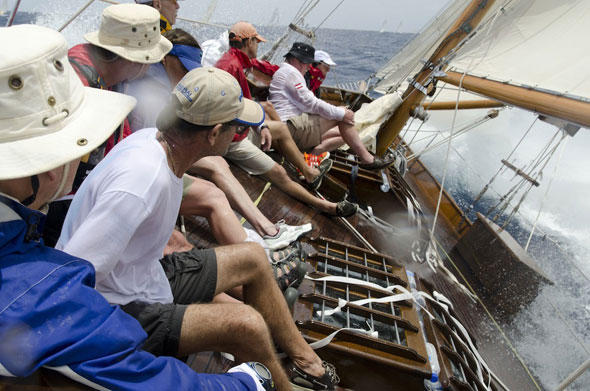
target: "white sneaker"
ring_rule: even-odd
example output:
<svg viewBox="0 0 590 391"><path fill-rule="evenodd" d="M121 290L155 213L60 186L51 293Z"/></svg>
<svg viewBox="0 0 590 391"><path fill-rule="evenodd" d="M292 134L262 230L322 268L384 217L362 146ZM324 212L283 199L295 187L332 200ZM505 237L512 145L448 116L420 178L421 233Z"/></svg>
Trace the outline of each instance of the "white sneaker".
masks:
<svg viewBox="0 0 590 391"><path fill-rule="evenodd" d="M293 226L287 225L284 220L281 220L274 225L278 228L278 232L274 236L266 235L263 236L263 239L268 249L273 250L279 249L287 246L296 240L302 235L312 230L312 223L303 224L305 225Z"/></svg>

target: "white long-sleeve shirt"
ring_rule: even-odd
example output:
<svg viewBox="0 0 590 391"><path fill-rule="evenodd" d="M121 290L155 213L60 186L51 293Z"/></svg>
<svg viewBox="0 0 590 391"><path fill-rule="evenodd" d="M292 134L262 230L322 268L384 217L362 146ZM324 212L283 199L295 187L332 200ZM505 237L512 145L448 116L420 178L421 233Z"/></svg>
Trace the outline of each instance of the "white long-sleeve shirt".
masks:
<svg viewBox="0 0 590 391"><path fill-rule="evenodd" d="M300 71L288 63L284 62L273 76L270 86L270 100L277 112L283 122L302 113L315 114L330 120L343 120L345 113L345 108L332 105L319 99L308 89L304 78Z"/></svg>

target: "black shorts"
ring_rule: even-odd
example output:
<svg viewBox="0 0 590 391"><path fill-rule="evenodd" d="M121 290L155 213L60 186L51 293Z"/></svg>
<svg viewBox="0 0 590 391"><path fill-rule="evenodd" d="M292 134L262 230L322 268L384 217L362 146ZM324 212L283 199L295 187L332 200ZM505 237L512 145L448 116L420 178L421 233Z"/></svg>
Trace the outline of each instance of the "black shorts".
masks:
<svg viewBox="0 0 590 391"><path fill-rule="evenodd" d="M174 303L164 304L158 303L150 304L137 301L121 306L123 310L138 320L148 335L147 339L142 348L155 355L177 356L181 330L184 313L188 304L209 302L214 298L217 280L217 263L214 249L207 249L201 250L193 249L187 252L174 253L166 256L160 260L171 286Z"/></svg>

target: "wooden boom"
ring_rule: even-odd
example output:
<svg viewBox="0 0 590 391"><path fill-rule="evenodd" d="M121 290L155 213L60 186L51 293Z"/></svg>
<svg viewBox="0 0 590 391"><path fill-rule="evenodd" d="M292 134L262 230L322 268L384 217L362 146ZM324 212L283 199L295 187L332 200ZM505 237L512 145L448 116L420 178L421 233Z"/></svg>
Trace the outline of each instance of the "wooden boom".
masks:
<svg viewBox="0 0 590 391"><path fill-rule="evenodd" d="M568 121L584 127L590 127L590 103L527 88L467 75L461 80L464 74L455 72L447 72L447 76L441 77L440 80L453 85L457 86L461 85L462 88L500 101L510 105L515 106L538 113Z"/></svg>

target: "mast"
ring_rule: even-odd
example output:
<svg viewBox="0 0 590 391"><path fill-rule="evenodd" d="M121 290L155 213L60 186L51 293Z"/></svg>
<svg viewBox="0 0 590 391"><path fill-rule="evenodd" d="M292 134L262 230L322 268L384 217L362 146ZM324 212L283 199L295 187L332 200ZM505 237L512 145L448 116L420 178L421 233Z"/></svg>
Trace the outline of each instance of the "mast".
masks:
<svg viewBox="0 0 590 391"><path fill-rule="evenodd" d="M433 76L431 66L437 63L466 38L481 21L485 15L494 4L495 0L473 0L466 8L458 19L453 25L439 46L428 60L427 64L414 78L404 93L402 97L404 101L393 114L381 127L377 136L377 155L383 155L398 135L409 118L413 107L420 105L425 98L427 91L425 86L429 85Z"/></svg>

